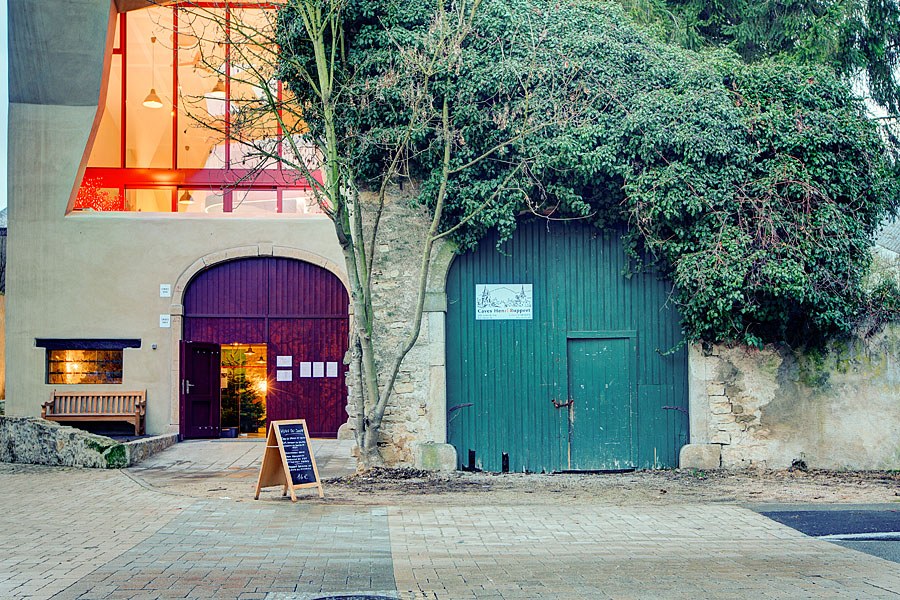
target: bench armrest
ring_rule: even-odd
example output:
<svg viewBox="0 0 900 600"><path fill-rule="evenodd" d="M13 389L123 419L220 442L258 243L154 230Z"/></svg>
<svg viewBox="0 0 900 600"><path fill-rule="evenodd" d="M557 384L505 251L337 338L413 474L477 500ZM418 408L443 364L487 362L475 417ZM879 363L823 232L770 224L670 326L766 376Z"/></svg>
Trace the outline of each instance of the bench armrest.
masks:
<svg viewBox="0 0 900 600"><path fill-rule="evenodd" d="M42 403L41 408L41 418L46 418L46 415L49 409L53 408L56 400L52 399L50 401Z"/></svg>

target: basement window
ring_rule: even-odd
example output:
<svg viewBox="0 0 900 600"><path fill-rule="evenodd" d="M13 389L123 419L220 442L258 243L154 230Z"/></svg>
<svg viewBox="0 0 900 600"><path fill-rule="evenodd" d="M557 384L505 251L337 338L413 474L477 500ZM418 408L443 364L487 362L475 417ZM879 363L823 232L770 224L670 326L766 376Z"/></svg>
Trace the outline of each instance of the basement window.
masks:
<svg viewBox="0 0 900 600"><path fill-rule="evenodd" d="M121 384L122 380L124 347L140 347L140 340L87 340L37 339L36 346L46 348L46 384Z"/></svg>

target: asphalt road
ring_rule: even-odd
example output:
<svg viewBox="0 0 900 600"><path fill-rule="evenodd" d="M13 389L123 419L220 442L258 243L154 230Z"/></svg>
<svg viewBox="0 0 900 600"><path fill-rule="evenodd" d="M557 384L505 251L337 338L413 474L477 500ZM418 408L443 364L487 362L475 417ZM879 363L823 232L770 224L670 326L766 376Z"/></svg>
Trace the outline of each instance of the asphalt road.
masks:
<svg viewBox="0 0 900 600"><path fill-rule="evenodd" d="M892 561L900 563L900 504L887 504L885 505L808 505L804 506L790 505L774 505L754 507L760 514L811 536L820 538L835 544Z"/></svg>

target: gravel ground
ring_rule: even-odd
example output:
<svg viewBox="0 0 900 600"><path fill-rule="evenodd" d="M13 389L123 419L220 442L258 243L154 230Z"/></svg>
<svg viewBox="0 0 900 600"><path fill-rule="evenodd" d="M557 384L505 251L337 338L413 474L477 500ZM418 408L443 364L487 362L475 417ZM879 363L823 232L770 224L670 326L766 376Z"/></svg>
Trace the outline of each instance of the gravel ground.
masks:
<svg viewBox="0 0 900 600"><path fill-rule="evenodd" d="M876 471L854 472L782 470L776 471L747 470L742 471L652 470L610 474L502 474L455 472L439 473L409 469L375 469L368 472L323 481L328 504L401 505L441 504L446 505L498 504L506 505L589 504L605 503L622 505L637 504L716 502L745 504L764 503L900 503L900 471ZM147 487L177 495L234 499L238 501L252 499L257 472L250 469L209 472L128 469L122 472ZM297 498L311 502L320 502L313 490L300 490ZM280 489L266 488L262 497L280 497Z"/></svg>
<svg viewBox="0 0 900 600"><path fill-rule="evenodd" d="M326 481L326 489L332 500L356 503L407 504L437 502L466 505L477 498L482 502L510 504L583 503L610 503L614 504L703 502L754 503L900 503L900 472L774 471L726 471L660 470L610 474L555 474L551 475L462 473L439 474L408 469L375 471Z"/></svg>

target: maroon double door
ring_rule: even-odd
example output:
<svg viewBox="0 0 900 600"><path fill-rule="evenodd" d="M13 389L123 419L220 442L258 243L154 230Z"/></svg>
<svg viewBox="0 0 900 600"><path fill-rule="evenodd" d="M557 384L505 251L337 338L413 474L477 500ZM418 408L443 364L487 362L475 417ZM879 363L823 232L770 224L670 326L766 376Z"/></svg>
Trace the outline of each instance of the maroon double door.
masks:
<svg viewBox="0 0 900 600"><path fill-rule="evenodd" d="M323 268L297 260L269 257L242 259L220 264L203 271L191 282L185 294L183 342L181 352L181 431L183 437L219 437L218 393L220 377L216 351L220 346L231 344L267 344L267 383L266 404L267 420L306 419L310 434L319 437L333 437L346 418L345 355L348 345L348 296L341 280Z"/></svg>

